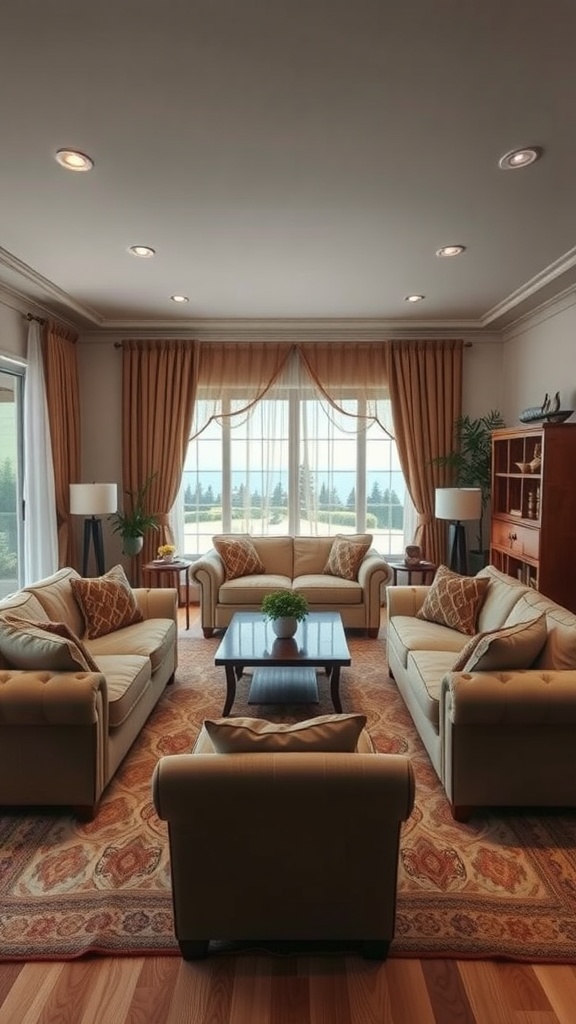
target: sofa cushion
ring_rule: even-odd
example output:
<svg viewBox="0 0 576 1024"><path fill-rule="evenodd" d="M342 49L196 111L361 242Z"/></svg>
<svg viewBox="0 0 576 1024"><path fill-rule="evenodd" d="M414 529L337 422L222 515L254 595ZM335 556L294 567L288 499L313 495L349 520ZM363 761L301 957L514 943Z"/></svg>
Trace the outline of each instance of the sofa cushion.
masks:
<svg viewBox="0 0 576 1024"><path fill-rule="evenodd" d="M302 536L295 536L293 540L294 557L293 562L293 578L306 575L324 574L325 566L330 554L334 540L334 536Z"/></svg>
<svg viewBox="0 0 576 1024"><path fill-rule="evenodd" d="M224 565L226 581L254 574L260 574L265 572L265 568L259 556L249 535L217 535L212 538L214 546L220 555Z"/></svg>
<svg viewBox="0 0 576 1024"><path fill-rule="evenodd" d="M206 729L205 725L203 725L196 739L193 749L193 754L218 754ZM375 748L369 733L365 727L360 733L356 747L356 752L365 754L368 753L375 753Z"/></svg>
<svg viewBox="0 0 576 1024"><path fill-rule="evenodd" d="M84 645L94 659L98 661L101 656L114 655L136 655L149 658L153 672L160 666L172 650L176 641L177 631L176 623L169 619L144 619L144 620L100 637L85 641Z"/></svg>
<svg viewBox="0 0 576 1024"><path fill-rule="evenodd" d="M237 606L240 608L250 606L260 607L262 599L265 595L277 590L291 590L292 582L290 578L286 576L271 574L249 576L227 581L220 586L218 596L219 603L223 605Z"/></svg>
<svg viewBox="0 0 576 1024"><path fill-rule="evenodd" d="M330 575L337 576L350 581L357 580L359 566L371 546L373 539L372 534L365 534L347 535L337 534L334 538L328 559L324 568L324 572Z"/></svg>
<svg viewBox="0 0 576 1024"><path fill-rule="evenodd" d="M408 655L407 669L410 679L410 687L412 693L425 716L431 723L438 734L439 731L439 705L442 680L445 674L451 671L453 658L450 652L440 651L413 651Z"/></svg>
<svg viewBox="0 0 576 1024"><path fill-rule="evenodd" d="M15 615L19 618L31 621L37 621L46 620L47 616L44 608L35 595L29 591L21 590L0 600L0 614L7 612Z"/></svg>
<svg viewBox="0 0 576 1024"><path fill-rule="evenodd" d="M6 613L0 616L0 654L8 667L22 670L67 671L73 672L98 670L88 653L83 648L77 637L66 635L65 630L60 631L42 627L57 625L50 623L36 623Z"/></svg>
<svg viewBox="0 0 576 1024"><path fill-rule="evenodd" d="M478 632L488 632L510 624L508 617L525 593L529 593L530 589L513 578L501 572L492 566L488 566L478 572L476 579L488 579L488 587L478 614L477 625ZM532 617L528 614L519 617L516 621Z"/></svg>
<svg viewBox="0 0 576 1024"><path fill-rule="evenodd" d="M448 626L468 635L474 635L476 631L476 623L480 607L488 587L488 579L484 578L462 576L441 565L438 569L421 608L417 613L417 618Z"/></svg>
<svg viewBox="0 0 576 1024"><path fill-rule="evenodd" d="M65 567L54 574L24 588L24 590L34 595L45 610L43 618L55 622L66 622L77 636L82 636L84 631L84 623L82 614L72 591L72 581L80 578L79 574L72 567Z"/></svg>
<svg viewBox="0 0 576 1024"><path fill-rule="evenodd" d="M108 701L109 727L114 728L121 726L127 719L149 686L151 675L151 664L148 658L136 655L99 655L96 660L100 670L106 678Z"/></svg>
<svg viewBox="0 0 576 1024"><path fill-rule="evenodd" d="M452 656L450 664L454 661L455 655L461 651L465 642L465 636L456 630L434 623L427 622L410 615L394 615L389 622L387 641L394 649L401 663L406 667L408 655L411 651L449 652Z"/></svg>
<svg viewBox="0 0 576 1024"><path fill-rule="evenodd" d="M531 668L547 639L546 615L541 613L537 618L505 627L488 633L481 633L471 639L461 652L453 666L452 671L472 672L477 671L504 671Z"/></svg>
<svg viewBox="0 0 576 1024"><path fill-rule="evenodd" d="M546 642L533 667L550 670L563 670L576 668L576 615L538 592L530 588L513 609L505 625L512 624L518 615L525 619L540 613L546 613L547 629L547 637Z"/></svg>
<svg viewBox="0 0 576 1024"><path fill-rule="evenodd" d="M137 604L131 587L121 565L117 565L100 577L83 579L79 578L70 580L73 593L81 610L85 625L86 635L90 640L143 620L143 616Z"/></svg>
<svg viewBox="0 0 576 1024"><path fill-rule="evenodd" d="M310 605L350 605L361 604L363 600L363 590L358 582L346 580L339 577L321 574L317 575L312 574L299 576L293 580L292 589L302 594L308 601Z"/></svg>
<svg viewBox="0 0 576 1024"><path fill-rule="evenodd" d="M351 714L321 716L289 725L274 723L262 719L250 718L227 718L216 720L206 720L204 725L217 753L283 752L355 752L360 734L366 725L366 716Z"/></svg>
<svg viewBox="0 0 576 1024"><path fill-rule="evenodd" d="M258 556L264 566L264 573L269 574L275 574L292 578L293 574L293 538L289 535L260 535L250 534L251 538Z"/></svg>

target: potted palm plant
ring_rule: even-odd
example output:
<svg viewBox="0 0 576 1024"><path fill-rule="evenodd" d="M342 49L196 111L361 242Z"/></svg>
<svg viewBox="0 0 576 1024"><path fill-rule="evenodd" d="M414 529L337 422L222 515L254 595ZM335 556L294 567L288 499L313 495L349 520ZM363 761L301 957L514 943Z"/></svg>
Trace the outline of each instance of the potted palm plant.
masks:
<svg viewBox="0 0 576 1024"><path fill-rule="evenodd" d="M125 555L134 556L142 550L144 534L150 529L159 530L158 515L146 511L145 504L146 494L156 474L152 474L145 482L141 488L136 491L124 491L131 501L131 510L118 511L109 516L113 532L119 533L122 539L122 550Z"/></svg>
<svg viewBox="0 0 576 1024"><path fill-rule="evenodd" d="M271 620L273 632L279 637L292 637L296 632L298 623L306 618L309 610L307 599L301 594L294 591L283 590L273 592L265 596L262 601L261 608L267 619Z"/></svg>
<svg viewBox="0 0 576 1024"><path fill-rule="evenodd" d="M488 562L488 552L484 547L483 517L490 499L491 487L492 431L506 425L498 410L492 410L487 415L473 419L467 415L460 416L455 422L456 448L452 451L431 461L436 465L445 466L453 471L454 486L465 488L479 488L481 492L481 509L476 540L476 547L469 551L469 570L473 575Z"/></svg>

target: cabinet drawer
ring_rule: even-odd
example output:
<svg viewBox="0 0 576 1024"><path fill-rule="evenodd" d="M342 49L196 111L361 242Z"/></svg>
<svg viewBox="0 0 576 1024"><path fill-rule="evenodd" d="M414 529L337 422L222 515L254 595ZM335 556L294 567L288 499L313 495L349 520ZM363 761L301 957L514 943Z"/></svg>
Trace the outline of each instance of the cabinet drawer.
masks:
<svg viewBox="0 0 576 1024"><path fill-rule="evenodd" d="M539 556L539 530L531 528L512 522L493 519L492 526L491 540L493 545L510 551L520 556L522 555L537 560Z"/></svg>

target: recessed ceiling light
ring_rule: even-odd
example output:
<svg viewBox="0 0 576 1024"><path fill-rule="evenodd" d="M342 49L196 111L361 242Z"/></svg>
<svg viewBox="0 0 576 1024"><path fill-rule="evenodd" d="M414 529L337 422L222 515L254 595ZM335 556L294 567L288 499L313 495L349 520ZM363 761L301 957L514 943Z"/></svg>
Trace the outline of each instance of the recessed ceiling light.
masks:
<svg viewBox="0 0 576 1024"><path fill-rule="evenodd" d="M68 149L60 149L55 153L55 158L60 165L69 170L82 172L91 170L94 166L94 162L91 157L79 151Z"/></svg>
<svg viewBox="0 0 576 1024"><path fill-rule="evenodd" d="M543 150L539 147L527 147L511 151L502 156L499 160L499 167L504 170L509 169L519 169L528 166L533 163L541 157Z"/></svg>
<svg viewBox="0 0 576 1024"><path fill-rule="evenodd" d="M189 297L182 295L174 295L170 296L171 300L178 303L185 303L189 301Z"/></svg>
<svg viewBox="0 0 576 1024"><path fill-rule="evenodd" d="M144 258L148 258L153 257L156 253L154 249L150 247L146 246L138 245L134 245L129 247L128 251L133 255L137 257Z"/></svg>
<svg viewBox="0 0 576 1024"><path fill-rule="evenodd" d="M461 254L466 251L466 246L459 244L453 244L451 245L443 246L436 251L436 256L441 257L453 257Z"/></svg>
<svg viewBox="0 0 576 1024"><path fill-rule="evenodd" d="M405 296L405 301L413 303L421 301L426 297L421 294L413 294Z"/></svg>

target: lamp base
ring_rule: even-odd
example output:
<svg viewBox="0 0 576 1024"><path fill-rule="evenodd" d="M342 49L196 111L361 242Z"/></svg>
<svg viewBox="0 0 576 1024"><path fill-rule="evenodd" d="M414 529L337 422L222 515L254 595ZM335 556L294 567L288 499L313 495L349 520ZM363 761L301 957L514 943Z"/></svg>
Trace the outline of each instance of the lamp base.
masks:
<svg viewBox="0 0 576 1024"><path fill-rule="evenodd" d="M88 577L88 565L91 538L93 543L98 575L104 575L104 556L102 526L102 520L93 516L84 520L83 566L83 576Z"/></svg>
<svg viewBox="0 0 576 1024"><path fill-rule="evenodd" d="M449 569L462 575L468 575L466 539L466 534L464 524L460 521L452 521L449 527Z"/></svg>

